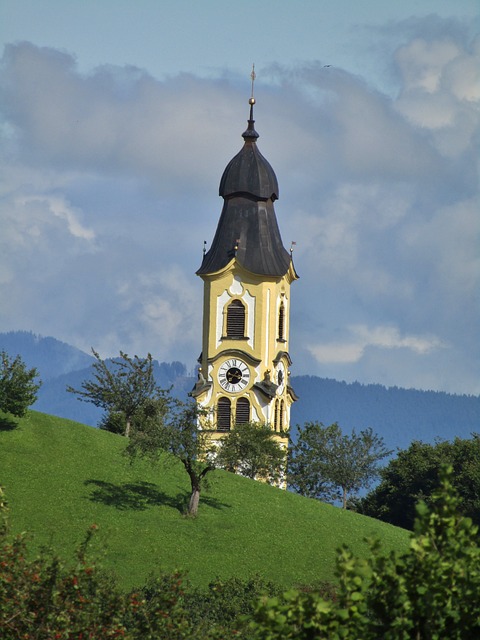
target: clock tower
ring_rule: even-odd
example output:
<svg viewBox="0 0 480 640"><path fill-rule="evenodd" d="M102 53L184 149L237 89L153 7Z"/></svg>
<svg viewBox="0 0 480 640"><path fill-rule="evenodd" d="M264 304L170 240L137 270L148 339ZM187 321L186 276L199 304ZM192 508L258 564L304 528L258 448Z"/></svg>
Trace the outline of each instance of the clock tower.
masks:
<svg viewBox="0 0 480 640"><path fill-rule="evenodd" d="M287 447L291 405L297 398L289 383L290 284L298 278L294 268L291 253L284 249L273 205L279 193L276 175L257 147L258 134L254 128L253 109L255 102L252 92L247 130L243 134L244 146L227 166L220 181L219 194L225 202L211 247L204 254L202 263L197 273L204 281L203 333L198 380L191 394L202 407L208 410L214 431L211 438L219 439L237 425L249 421L269 424L283 445Z"/></svg>

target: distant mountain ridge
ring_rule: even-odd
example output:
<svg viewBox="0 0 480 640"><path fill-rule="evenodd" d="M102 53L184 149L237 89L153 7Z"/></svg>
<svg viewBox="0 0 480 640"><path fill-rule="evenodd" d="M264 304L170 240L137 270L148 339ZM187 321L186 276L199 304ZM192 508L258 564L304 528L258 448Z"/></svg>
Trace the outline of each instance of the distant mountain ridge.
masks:
<svg viewBox="0 0 480 640"><path fill-rule="evenodd" d="M46 381L72 371L87 368L94 362L95 358L79 349L52 337L43 337L27 331L13 331L5 333L0 333L0 350L4 350L12 356L20 354L23 360L29 368L35 367L39 371L42 381Z"/></svg>
<svg viewBox="0 0 480 640"><path fill-rule="evenodd" d="M443 392L416 390L372 384L349 383L312 376L292 377L292 384L301 399L292 406L291 425L303 424L308 421L318 420L327 425L337 421L342 428L359 430L370 427L383 436L388 447L393 448L407 448L414 439L432 443L437 439L451 440L455 437L469 438L473 432L480 432L480 396L454 395Z"/></svg>
<svg viewBox="0 0 480 640"><path fill-rule="evenodd" d="M75 395L66 391L67 385L79 390L83 381L92 378L94 357L68 344L51 337L43 337L24 331L16 332L0 333L0 351L4 350L12 356L20 355L28 368L37 367L42 382L37 401L33 406L35 410L78 421L91 426L96 426L102 415L102 410L90 403L79 401ZM172 394L177 397L184 397L193 385L193 379L187 376L185 365L179 362L166 363L154 361L154 377L161 388L172 388Z"/></svg>
<svg viewBox="0 0 480 640"><path fill-rule="evenodd" d="M337 421L344 430L372 428L383 437L389 448L406 448L415 439L432 442L437 438L452 440L455 436L467 438L474 432L480 432L480 396L455 395L439 392L392 387L387 388L379 384L346 383L314 376L292 376L291 383L300 399L292 407L291 421L293 437L297 431L295 426L310 421L320 421L327 425ZM78 389L84 380L91 376L94 357L68 344L51 337L39 337L29 331L0 333L0 348L13 356L20 354L27 366L37 368L43 383L35 406L36 410L71 419L93 426L98 424L102 411L90 403L82 402L66 391L67 384ZM187 374L185 365L179 362L161 363L155 361L154 371L157 382L162 388L171 388L176 397L186 397L196 380Z"/></svg>

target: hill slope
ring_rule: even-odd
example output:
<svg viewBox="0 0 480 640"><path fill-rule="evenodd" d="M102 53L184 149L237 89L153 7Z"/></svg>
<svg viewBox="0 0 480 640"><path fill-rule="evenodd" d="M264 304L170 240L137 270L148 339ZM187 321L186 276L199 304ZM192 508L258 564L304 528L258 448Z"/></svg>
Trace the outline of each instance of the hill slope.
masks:
<svg viewBox="0 0 480 640"><path fill-rule="evenodd" d="M214 472L210 490L202 496L199 519L193 520L182 517L181 512L188 493L188 480L179 464L154 468L142 460L131 465L121 454L126 442L123 438L79 424L32 411L15 429L0 429L0 481L5 488L10 505L13 531L31 530L36 545L49 544L61 555L67 556L82 539L87 528L95 521L101 529L96 543L104 547L103 565L114 569L125 587L140 585L153 570L179 568L187 570L193 583L204 586L215 577L248 577L256 573L286 586L333 579L335 549L344 542L361 556L368 551L363 539L368 535L381 538L387 548L403 548L408 538L407 532L378 521L224 472Z"/></svg>

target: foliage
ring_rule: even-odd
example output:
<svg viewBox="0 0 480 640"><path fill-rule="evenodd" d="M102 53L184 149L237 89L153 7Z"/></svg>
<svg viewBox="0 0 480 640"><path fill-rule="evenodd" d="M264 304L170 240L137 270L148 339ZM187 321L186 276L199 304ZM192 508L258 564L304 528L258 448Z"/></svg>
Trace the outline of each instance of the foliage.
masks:
<svg viewBox="0 0 480 640"><path fill-rule="evenodd" d="M276 485L283 474L285 469L286 453L276 439L274 433L269 425L252 422L247 422L238 425L222 439L216 459L217 465L229 471L243 475L252 479L261 479Z"/></svg>
<svg viewBox="0 0 480 640"><path fill-rule="evenodd" d="M18 417L22 417L26 414L28 407L32 405L37 399L37 393L42 383L35 380L38 376L38 371L34 368L29 370L18 354L13 360L4 350L0 354L0 410Z"/></svg>
<svg viewBox="0 0 480 640"><path fill-rule="evenodd" d="M193 517L197 516L201 491L205 487L207 480L207 474L215 469L214 452L211 442L209 430L200 424L200 417L204 415L204 410L194 401L183 402L169 397L168 402L168 408L164 413L153 410L146 420L144 415L132 431L132 437L125 453L133 458L138 455L150 458L155 461L161 460L165 462L165 458L161 457L161 451L167 451L180 461L188 475L191 486L191 493L186 515Z"/></svg>
<svg viewBox="0 0 480 640"><path fill-rule="evenodd" d="M371 558L361 560L345 547L338 553L337 566L338 587L334 598L325 598L320 592L292 590L280 597L276 587L259 579L215 581L204 594L190 588L178 573L164 574L149 580L145 586L124 595L112 580L87 558L87 548L97 526L91 527L78 551L75 566L69 567L46 552L30 561L26 539L21 536L8 542L5 527L0 530L0 629L5 640L23 639L124 638L131 640L215 640L240 637L264 640L361 638L365 640L432 640L477 638L480 634L480 550L478 546L478 528L467 518L458 515L458 499L452 491L452 468L442 472L440 489L433 494L431 506L419 502L415 530L407 553L385 553L378 542L371 542ZM5 499L0 490L1 515L5 514ZM243 620L238 620L238 611L244 612ZM268 592L253 605L262 591Z"/></svg>
<svg viewBox="0 0 480 640"><path fill-rule="evenodd" d="M371 428L358 432L352 430L351 435L344 435L339 425L335 423L327 427L317 422L308 422L300 429L296 444L292 443L289 450L288 479L290 485L299 493L308 497L329 501L342 499L343 509L347 508L348 497L350 493L357 492L362 488L367 487L378 474L378 463L392 452L385 448L383 438L373 432Z"/></svg>
<svg viewBox="0 0 480 640"><path fill-rule="evenodd" d="M227 633L213 630L211 635L207 626L192 622L192 617L184 605L183 577L177 573L162 575L142 589L126 594L120 591L112 578L87 558L87 549L97 526L93 525L89 530L84 541L78 550L75 566L69 567L46 550L33 560L28 559L29 551L25 536L18 536L11 543L7 540L5 527L0 530L0 632L3 640L14 640L91 639L124 638L128 640L193 640L227 638ZM0 504L3 516L5 505L0 488Z"/></svg>
<svg viewBox="0 0 480 640"><path fill-rule="evenodd" d="M119 435L125 435L126 421L125 412L120 411L111 410L105 413L104 413L98 425L100 429Z"/></svg>
<svg viewBox="0 0 480 640"><path fill-rule="evenodd" d="M210 622L224 626L238 626L240 616L253 613L260 596L267 594L273 596L281 593L281 588L270 581L263 580L258 574L246 580L235 577L225 580L218 579L211 582L208 586L207 592L197 589L193 595L187 601L188 607L191 614L197 621L207 617Z"/></svg>
<svg viewBox="0 0 480 640"><path fill-rule="evenodd" d="M232 578L225 580L217 579L210 582L206 590L192 587L188 582L183 582L182 606L188 613L188 620L200 638L211 638L215 637L224 638L232 636L245 638L254 638L248 632L246 622L242 621L242 617L252 614L260 597L264 595L272 596L281 594L280 587L256 575L248 579ZM137 591L146 601L149 606L153 605L158 607L158 599L164 599L166 593L170 593L165 588L165 582L171 579L169 575L156 578L150 577L145 586Z"/></svg>
<svg viewBox="0 0 480 640"><path fill-rule="evenodd" d="M476 524L480 524L480 435L474 434L471 439L455 438L452 442L440 441L433 445L417 441L412 442L408 449L399 451L397 457L393 459L380 472L381 482L375 489L359 502L358 510L365 514L408 529L413 529L416 502L421 499L428 503L438 483L439 472L442 464L451 464L454 469L453 484L459 495L459 507L462 513L472 518Z"/></svg>
<svg viewBox="0 0 480 640"><path fill-rule="evenodd" d="M118 590L108 577L81 557L75 569L68 569L57 559L44 555L31 562L26 559L27 550L23 539L19 538L10 544L4 544L0 550L2 561L0 572L0 626L3 640L26 639L45 640L82 638L89 639L123 638L133 640L183 640L201 638L189 622L187 614L181 604L181 582L174 576L170 577L165 591L152 603L140 598L136 592L125 595Z"/></svg>
<svg viewBox="0 0 480 640"><path fill-rule="evenodd" d="M458 500L452 489L452 468L443 471L440 489L433 494L431 508L421 501L418 506L415 530L408 554L383 554L379 543L372 543L372 557L368 560L359 560L345 547L339 552L338 561L339 588L336 601L327 601L317 593L287 592L283 598L264 598L257 607L251 627L258 640L289 640L360 638L364 640L409 640L413 638L424 640L462 640L480 637L480 550L478 546L478 529L470 519L457 515Z"/></svg>
<svg viewBox="0 0 480 640"><path fill-rule="evenodd" d="M122 598L117 594L106 576L100 576L79 552L77 565L68 571L59 560L45 553L32 561L28 560L28 551L25 539L21 535L10 543L3 539L0 543L0 627L4 640L18 638L46 639L79 637L92 638L101 637L106 638L123 636L125 631L121 620Z"/></svg>
<svg viewBox="0 0 480 640"><path fill-rule="evenodd" d="M124 422L123 434L129 438L133 417L147 400L158 400L162 398L164 393L156 384L153 373L153 361L150 353L146 358L141 358L136 355L132 358L120 350L120 358L108 362L101 359L98 353L92 347L92 352L96 359L93 365L94 373L94 380L84 380L79 391L67 385L67 391L77 395L79 400L92 403L106 411L107 415L102 422L103 428L113 428L114 432L118 431L122 418Z"/></svg>

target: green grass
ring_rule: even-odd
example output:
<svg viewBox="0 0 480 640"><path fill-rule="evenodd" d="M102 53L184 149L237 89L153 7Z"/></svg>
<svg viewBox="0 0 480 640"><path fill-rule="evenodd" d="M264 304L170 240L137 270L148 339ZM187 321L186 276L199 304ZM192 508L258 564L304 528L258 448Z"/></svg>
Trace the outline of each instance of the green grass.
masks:
<svg viewBox="0 0 480 640"><path fill-rule="evenodd" d="M194 520L181 516L189 488L188 479L180 464L153 466L143 459L131 464L122 454L126 441L121 437L67 420L31 411L14 429L0 426L0 483L5 489L10 508L10 524L13 532L27 531L32 533L34 546L49 545L63 558L69 558L91 524L100 525L94 548L101 551L101 565L114 570L125 588L140 585L152 571L177 569L186 570L192 583L201 586L218 577L250 577L255 573L286 586L334 579L335 550L344 542L359 556L368 553L365 537L381 538L386 549L407 547L408 532L369 518L221 471L213 472L210 489L202 495L198 518Z"/></svg>

